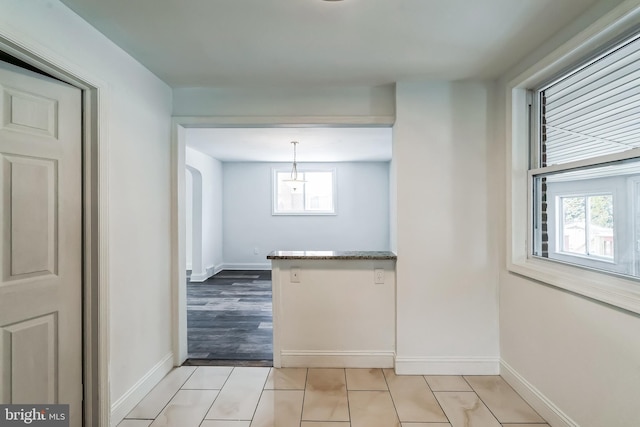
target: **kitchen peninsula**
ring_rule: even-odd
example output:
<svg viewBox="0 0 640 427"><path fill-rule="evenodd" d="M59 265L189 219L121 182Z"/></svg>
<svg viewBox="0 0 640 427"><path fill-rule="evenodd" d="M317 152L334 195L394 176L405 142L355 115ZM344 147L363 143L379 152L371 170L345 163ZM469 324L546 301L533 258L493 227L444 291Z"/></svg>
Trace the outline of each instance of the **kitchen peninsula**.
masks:
<svg viewBox="0 0 640 427"><path fill-rule="evenodd" d="M358 367L362 368L393 367L395 348L395 295L396 279L395 268L397 256L393 252L381 251L273 251L267 257L272 263L274 350L274 367Z"/></svg>

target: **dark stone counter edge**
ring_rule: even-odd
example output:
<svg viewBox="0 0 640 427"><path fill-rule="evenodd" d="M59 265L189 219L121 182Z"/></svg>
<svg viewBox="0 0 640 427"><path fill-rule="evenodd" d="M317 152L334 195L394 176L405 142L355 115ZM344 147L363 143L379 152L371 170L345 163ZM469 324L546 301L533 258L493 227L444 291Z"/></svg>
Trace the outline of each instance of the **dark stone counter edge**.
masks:
<svg viewBox="0 0 640 427"><path fill-rule="evenodd" d="M276 260L397 260L397 255L392 252L382 251L274 251L267 255L267 259Z"/></svg>

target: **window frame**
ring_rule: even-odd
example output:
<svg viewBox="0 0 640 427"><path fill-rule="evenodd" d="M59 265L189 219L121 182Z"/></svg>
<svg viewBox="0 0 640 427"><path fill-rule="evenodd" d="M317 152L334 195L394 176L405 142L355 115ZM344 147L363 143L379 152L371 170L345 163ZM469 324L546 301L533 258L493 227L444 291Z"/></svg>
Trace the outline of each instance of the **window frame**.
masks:
<svg viewBox="0 0 640 427"><path fill-rule="evenodd" d="M570 193L563 195L556 195L557 211L555 214L558 225L558 231L556 237L559 243L556 244L556 254L572 257L576 257L605 262L613 263L616 259L617 252L614 244L614 251L611 257L607 256L595 255L591 249L591 238L590 240L591 226L590 215L591 211L589 199L593 197L606 196L610 196L614 206L615 202L613 192L590 192L586 193ZM562 201L569 198L580 198L584 199L584 207L585 224L584 235L585 249L586 253L582 254L575 252L571 252L565 248L564 235L565 235L564 210L563 202L558 203L557 200ZM616 221L614 222L613 229L614 236L619 228Z"/></svg>
<svg viewBox="0 0 640 427"><path fill-rule="evenodd" d="M530 143L537 140L537 126L532 126L532 113L537 111L531 90L540 87L566 74L566 70L600 54L604 51L603 46L609 46L638 30L637 22L640 18L640 6L623 3L609 13L506 83L506 106L505 113L507 161L507 200L506 261L509 272L519 275L636 313L640 314L640 284L637 280L611 272L593 270L550 259L542 259L533 256L534 186L534 176L587 167L597 163L640 158L640 148L590 159L581 160L541 168L534 160L538 159L536 144Z"/></svg>
<svg viewBox="0 0 640 427"><path fill-rule="evenodd" d="M284 173L289 174L292 170L282 167L277 168L272 168L272 198L271 196L272 212L272 216L333 216L337 215L337 169L333 167L322 168L324 167L316 167L302 168L298 167L298 173L300 174L324 172L332 174L332 198L333 210L331 211L312 210L294 211L289 211L283 212L277 210L278 184L278 173Z"/></svg>
<svg viewBox="0 0 640 427"><path fill-rule="evenodd" d="M563 250L557 242L553 242L555 246L549 246L549 257L553 260L564 261L570 263L578 257L585 267L599 269L611 267L604 267L604 265L614 265L618 262L620 248L626 246L626 240L620 238L621 230L625 228L626 224L621 227L619 221L614 221L613 233L614 237L614 253L613 257L607 257L595 255L574 253ZM614 186L584 189L574 189L570 191L565 190L557 191L550 191L549 200L555 199L553 204L549 203L549 211L555 210L554 214L558 220L561 215L562 206L557 203L557 199L576 197L581 197L585 198L585 236L587 248L589 245L588 227L587 215L589 210L587 200L588 198L596 196L611 196L613 201L614 218L619 217L626 213L624 207L618 203L618 198L619 190ZM557 241L563 234L563 224L556 220L558 224L554 224L549 229L550 234L555 231ZM553 258L551 255L552 251L554 254Z"/></svg>

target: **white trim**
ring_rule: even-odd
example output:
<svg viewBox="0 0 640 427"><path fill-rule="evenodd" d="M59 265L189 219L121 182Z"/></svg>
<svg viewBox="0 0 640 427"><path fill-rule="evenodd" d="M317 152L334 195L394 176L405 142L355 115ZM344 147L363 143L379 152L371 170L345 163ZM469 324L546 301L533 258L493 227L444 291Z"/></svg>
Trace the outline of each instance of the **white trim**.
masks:
<svg viewBox="0 0 640 427"><path fill-rule="evenodd" d="M222 264L215 266L210 266L206 268L204 274L195 274L191 271L190 280L192 282L203 282L207 280L216 274L224 269Z"/></svg>
<svg viewBox="0 0 640 427"><path fill-rule="evenodd" d="M223 270L223 264L217 264L219 265L209 267L207 270L208 272L210 268L211 270L211 276L213 276L217 274Z"/></svg>
<svg viewBox="0 0 640 427"><path fill-rule="evenodd" d="M550 424L555 427L579 427L579 425L574 421L558 407L539 390L530 383L505 361L500 359L500 374L509 385Z"/></svg>
<svg viewBox="0 0 640 427"><path fill-rule="evenodd" d="M171 257L172 263L171 267L172 319L172 344L175 366L180 366L188 358L187 335L186 271L186 211L185 207L186 175L185 143L184 136L185 130L178 119L172 118L171 159L171 197L170 201L171 217Z"/></svg>
<svg viewBox="0 0 640 427"><path fill-rule="evenodd" d="M499 358L487 356L470 357L460 356L447 356L437 357L395 357L395 370L398 375L498 375L499 371Z"/></svg>
<svg viewBox="0 0 640 427"><path fill-rule="evenodd" d="M194 274L192 273L189 277L189 281L192 282L200 283L201 282L205 282L210 276L206 274Z"/></svg>
<svg viewBox="0 0 640 427"><path fill-rule="evenodd" d="M587 28L539 61L535 65L524 71L509 82L510 87L537 86L560 72L569 65L588 55L601 46L605 42L621 35L637 24L640 11L637 0L626 0L592 24Z"/></svg>
<svg viewBox="0 0 640 427"><path fill-rule="evenodd" d="M386 351L298 351L282 350L280 354L281 367L304 367L327 368L393 368L394 364L394 352Z"/></svg>
<svg viewBox="0 0 640 427"><path fill-rule="evenodd" d="M83 90L83 168L84 193L83 214L85 239L83 245L85 268L83 279L84 305L83 321L85 325L83 336L85 343L83 350L84 368L84 424L91 425L95 418L100 426L108 426L110 422L109 350L109 240L109 207L108 203L109 185L109 144L108 125L109 87L106 82L88 74L76 64L17 28L0 26L0 49L25 62Z"/></svg>
<svg viewBox="0 0 640 427"><path fill-rule="evenodd" d="M556 164L544 167L531 169L529 172L530 176L552 174L556 172L562 172L585 168L591 166L606 166L606 164L620 161L634 159L640 157L640 148L635 148L616 153L603 155L586 159L578 160L560 164Z"/></svg>
<svg viewBox="0 0 640 427"><path fill-rule="evenodd" d="M111 408L111 426L116 427L125 417L173 368L173 361L174 357L173 353L168 353L117 400L113 404Z"/></svg>
<svg viewBox="0 0 640 427"><path fill-rule="evenodd" d="M640 18L640 7L637 0L627 0L579 34L508 83L506 90L506 128L507 162L506 176L507 186L507 240L506 263L509 271L640 314L640 288L637 281L530 257L532 241L531 223L530 182L528 178L529 134L528 123L529 119L526 113L526 89L534 87L595 51L605 43L618 37L635 26ZM611 159L627 158L631 152L610 155ZM569 166L581 166L583 162L575 162Z"/></svg>
<svg viewBox="0 0 640 427"><path fill-rule="evenodd" d="M226 263L222 264L221 270L271 270L272 267L270 261L265 263Z"/></svg>
<svg viewBox="0 0 640 427"><path fill-rule="evenodd" d="M186 257L185 246L186 242L185 209L185 140L184 136L185 128L228 127L318 127L329 126L358 127L362 126L387 127L394 125L395 115L386 116L173 116L172 121L171 166L171 272L172 312L172 344L174 355L174 365L179 366L187 359L186 276ZM223 264L224 269L271 269L271 263L259 264ZM279 355L276 351L277 326L274 318L274 366L278 367Z"/></svg>
<svg viewBox="0 0 640 427"><path fill-rule="evenodd" d="M183 127L192 128L227 127L235 127L246 128L266 126L269 127L320 127L324 126L339 127L359 127L363 126L372 127L391 127L395 122L395 116L391 115L385 115L383 116L174 116L173 118L176 124Z"/></svg>

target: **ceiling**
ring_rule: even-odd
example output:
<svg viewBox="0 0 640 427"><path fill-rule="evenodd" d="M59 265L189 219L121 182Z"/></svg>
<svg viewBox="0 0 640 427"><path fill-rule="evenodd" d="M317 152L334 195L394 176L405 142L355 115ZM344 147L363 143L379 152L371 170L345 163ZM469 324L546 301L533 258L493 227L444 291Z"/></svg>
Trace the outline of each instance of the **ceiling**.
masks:
<svg viewBox="0 0 640 427"><path fill-rule="evenodd" d="M495 78L594 4L596 0L400 0L395 1L361 0L328 1L314 0L61 0L68 6L130 54L172 87L329 86L357 85L368 86L418 79L443 79L450 80Z"/></svg>
<svg viewBox="0 0 640 427"><path fill-rule="evenodd" d="M495 78L589 8L597 0L346 0L340 1L300 0L60 0L172 87L207 87L246 88L375 86L402 81L433 79L455 80ZM388 160L391 156L390 129L276 129L194 129L189 131L188 145L224 161L290 161L292 156L290 140L299 140L300 161Z"/></svg>
<svg viewBox="0 0 640 427"><path fill-rule="evenodd" d="M211 156L221 161L244 161L289 162L293 161L293 149L291 141L297 141L297 161L302 162L382 161L390 161L392 155L391 128L354 128L318 127L310 128L187 128L185 138L188 146Z"/></svg>

